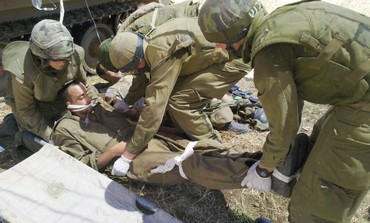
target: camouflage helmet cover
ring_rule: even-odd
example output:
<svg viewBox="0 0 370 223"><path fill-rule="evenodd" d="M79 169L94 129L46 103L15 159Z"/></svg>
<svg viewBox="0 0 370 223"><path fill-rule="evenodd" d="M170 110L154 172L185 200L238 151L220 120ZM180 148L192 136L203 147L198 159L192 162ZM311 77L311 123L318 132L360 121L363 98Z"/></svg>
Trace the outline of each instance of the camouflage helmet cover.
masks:
<svg viewBox="0 0 370 223"><path fill-rule="evenodd" d="M143 35L137 34L130 32L123 32L116 35L113 39L109 48L109 52L110 60L114 66L123 72L127 72L136 69L140 61L143 57Z"/></svg>
<svg viewBox="0 0 370 223"><path fill-rule="evenodd" d="M44 19L36 24L33 28L31 33L30 42L30 46L31 52L35 55L44 59L53 60L60 60L67 59L73 54L75 49L72 36L66 27L58 21L48 19Z"/></svg>
<svg viewBox="0 0 370 223"><path fill-rule="evenodd" d="M204 4L199 12L198 23L206 39L211 42L225 43L229 44L234 43L246 36L249 27L257 13L262 10L265 10L262 4L257 0L207 0Z"/></svg>
<svg viewBox="0 0 370 223"><path fill-rule="evenodd" d="M99 49L98 58L100 63L107 69L111 71L113 71L116 69L113 65L110 59L109 54L109 48L111 44L113 38L112 37L105 40L100 44Z"/></svg>

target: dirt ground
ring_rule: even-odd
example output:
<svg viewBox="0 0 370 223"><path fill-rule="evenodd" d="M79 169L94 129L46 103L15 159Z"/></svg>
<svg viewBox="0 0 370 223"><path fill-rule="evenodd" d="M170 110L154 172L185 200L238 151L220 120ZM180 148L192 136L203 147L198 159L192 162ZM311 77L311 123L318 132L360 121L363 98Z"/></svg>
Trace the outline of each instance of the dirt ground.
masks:
<svg viewBox="0 0 370 223"><path fill-rule="evenodd" d="M260 216L267 217L278 223L287 222L287 207L289 200L275 194L261 192L251 189L219 190L209 190L203 187L189 183L184 183L174 187L159 187L133 182L125 178L111 177L133 191L145 197L150 199L163 209L184 222L215 223L226 222L224 223L252 222L256 218ZM222 132L223 142L240 152L245 151L251 152L261 150L266 136L269 132L261 132L252 129L248 133L239 135L231 132ZM8 169L17 164L19 161L15 153L15 146L14 139L10 137L0 137L0 145L6 150L0 154L0 171ZM329 107L306 103L304 109L302 124L299 131L309 134L315 121L326 111ZM369 7L368 0L327 0L328 2L348 7L366 14L370 12ZM368 195L355 215L353 222L363 223L370 222L370 196ZM261 0L269 11L283 4L294 2L289 0ZM239 84L243 90L254 89L252 81L245 77ZM4 103L0 103L0 123L6 114L10 113L10 109ZM93 77L90 81L95 81Z"/></svg>

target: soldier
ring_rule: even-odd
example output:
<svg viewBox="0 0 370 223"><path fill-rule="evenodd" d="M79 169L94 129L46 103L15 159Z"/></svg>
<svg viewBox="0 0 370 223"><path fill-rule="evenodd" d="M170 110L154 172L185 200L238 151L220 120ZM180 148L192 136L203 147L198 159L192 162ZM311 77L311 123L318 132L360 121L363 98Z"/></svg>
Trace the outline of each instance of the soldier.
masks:
<svg viewBox="0 0 370 223"><path fill-rule="evenodd" d="M134 12L120 24L117 33L126 32L142 33L144 36L157 26L162 24L167 21L174 18L185 17L197 17L200 5L200 1L196 0L186 0L186 1L176 4L164 6L163 4L152 2L141 7ZM110 45L112 38L109 38L101 43L99 50L99 61L103 67L111 71L116 69L112 64L109 58L109 54L108 49Z"/></svg>
<svg viewBox="0 0 370 223"><path fill-rule="evenodd" d="M65 109L63 102L57 99L57 92L63 87L65 83L73 80L77 80L86 83L86 74L83 68L84 53L83 49L73 43L73 39L67 28L57 21L46 19L36 24L32 30L31 36L29 42L21 41L10 42L3 51L3 61L4 69L9 75L9 97L6 102L11 107L17 122L21 130L15 136L17 143L25 146L34 152L39 150L43 146L36 142L44 141L48 143L51 138L52 128L55 120L60 118Z"/></svg>
<svg viewBox="0 0 370 223"><path fill-rule="evenodd" d="M126 174L129 178L147 183L163 185L174 185L187 179L193 182L212 189L241 188L240 183L249 166L253 165L261 156L261 152L251 153L233 154L223 145L217 141L205 139L198 142L190 142L178 136L166 134L166 136L156 135L154 139L150 140L147 148L132 161L130 171ZM122 114L116 111L103 100L93 100L89 97L83 84L76 82L70 82L60 93L70 111L57 122L55 129L54 140L60 149L95 169L102 171L115 159L121 155L133 132L132 126L127 122Z"/></svg>
<svg viewBox="0 0 370 223"><path fill-rule="evenodd" d="M133 13L121 24L117 33L126 32L132 32L146 35L158 26L173 18L192 17L196 17L204 0L185 0L185 1L171 5L164 6L155 2L150 3L141 7ZM136 70L137 73L133 73L133 81L128 93L123 100L115 104L115 108L126 111L128 110L129 105L133 105L136 101L141 99L145 94L145 86L147 86L149 82L149 72L140 72L143 70ZM225 106L225 107L215 109L215 111L211 114L210 119L214 128L218 130L229 130L238 133L245 133L249 130L249 126L241 124L233 120L233 113L230 108ZM102 66L112 71L117 69L112 64L109 57L109 48L112 38L110 38L102 42L99 49L99 60ZM248 69L249 65L247 66L243 65Z"/></svg>
<svg viewBox="0 0 370 223"><path fill-rule="evenodd" d="M198 0L187 0L178 4L169 5L165 6L156 2L152 2L141 7L131 14L119 27L117 33L128 32L140 33L145 35L157 26L173 18L184 17L196 17L198 13L200 4ZM132 85L128 94L122 102L116 105L117 110L118 109L126 110L128 106L133 104L145 95L145 87L149 81L148 79L149 73L140 72L143 70L138 70L138 73L132 74L134 75ZM99 56L100 67L97 67L97 72L103 70L98 68L104 68L109 71L113 71L117 69L112 64L109 57L109 47L113 38L109 38L102 42L99 49Z"/></svg>
<svg viewBox="0 0 370 223"><path fill-rule="evenodd" d="M240 61L233 59L233 55L205 40L199 28L196 24L197 18L176 18L159 25L155 30L145 37L139 34L128 32L119 33L113 40L109 48L109 56L113 65L123 72L136 72L136 70L145 70L150 72L149 84L145 88L146 105L141 114L134 135L123 156L131 160L140 152L157 131L166 110L170 116L172 123L192 140L209 139L221 140L219 132L214 130L209 118L201 109L214 98L220 98L247 73L239 67Z"/></svg>
<svg viewBox="0 0 370 223"><path fill-rule="evenodd" d="M117 32L118 33L127 31L132 32L146 34L156 27L171 19L175 18L186 17L197 17L201 4L202 0L187 0L180 3L165 6L154 2L148 4L140 8L130 15L120 26Z"/></svg>
<svg viewBox="0 0 370 223"><path fill-rule="evenodd" d="M7 75L4 74L4 70L2 62L2 48L4 47L2 43L0 43L0 102L2 102L4 101L3 97L6 95L7 89L7 83L6 78L7 80Z"/></svg>
<svg viewBox="0 0 370 223"><path fill-rule="evenodd" d="M267 190L271 188L271 172L281 166L293 140L299 128L304 100L315 103L332 105L327 114L320 119L310 137L314 145L297 183L294 187L289 207L290 222L350 222L353 215L368 192L370 184L370 164L369 160L370 148L370 58L370 18L348 9L320 1L303 1L280 7L268 15L260 2L256 0L207 0L201 9L198 22L206 39L212 42L221 43L239 54L246 64L250 62L254 68L254 82L270 125L270 130L263 148L264 154L260 162L248 171L244 182L258 189Z"/></svg>

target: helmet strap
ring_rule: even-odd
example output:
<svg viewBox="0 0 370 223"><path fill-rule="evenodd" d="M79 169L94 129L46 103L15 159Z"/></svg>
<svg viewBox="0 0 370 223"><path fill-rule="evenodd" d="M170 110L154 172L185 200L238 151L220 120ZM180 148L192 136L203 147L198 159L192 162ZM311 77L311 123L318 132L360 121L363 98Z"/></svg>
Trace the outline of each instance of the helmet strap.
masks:
<svg viewBox="0 0 370 223"><path fill-rule="evenodd" d="M137 34L138 38L138 41L136 45L135 52L133 58L130 63L129 63L123 67L119 69L122 72L128 72L132 70L137 69L138 66L140 62L143 58L144 54L143 49L143 36L139 34Z"/></svg>

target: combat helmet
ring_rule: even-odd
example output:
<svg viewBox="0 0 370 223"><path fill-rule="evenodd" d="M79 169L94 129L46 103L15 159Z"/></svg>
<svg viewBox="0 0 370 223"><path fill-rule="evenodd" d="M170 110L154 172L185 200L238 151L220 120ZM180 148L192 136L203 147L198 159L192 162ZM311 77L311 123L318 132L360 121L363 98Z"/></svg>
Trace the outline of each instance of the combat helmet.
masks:
<svg viewBox="0 0 370 223"><path fill-rule="evenodd" d="M250 25L257 14L261 11L266 12L262 4L257 0L207 0L202 7L198 16L198 23L206 39L211 42L223 43L230 44L238 41L246 36Z"/></svg>
<svg viewBox="0 0 370 223"><path fill-rule="evenodd" d="M123 32L116 35L113 39L109 48L109 54L110 60L114 66L123 72L128 72L136 69L144 55L143 48L143 37L142 35L129 32Z"/></svg>
<svg viewBox="0 0 370 223"><path fill-rule="evenodd" d="M110 60L109 52L109 48L111 44L113 38L112 37L107 39L102 42L101 43L99 47L99 51L98 56L99 61L102 66L111 71L113 71L117 68L115 68Z"/></svg>
<svg viewBox="0 0 370 223"><path fill-rule="evenodd" d="M44 59L49 60L60 60L69 59L74 52L75 49L72 36L68 30L64 25L57 21L48 19L46 19L37 23L33 28L31 33L30 42L30 48L32 53L37 56Z"/></svg>

